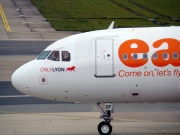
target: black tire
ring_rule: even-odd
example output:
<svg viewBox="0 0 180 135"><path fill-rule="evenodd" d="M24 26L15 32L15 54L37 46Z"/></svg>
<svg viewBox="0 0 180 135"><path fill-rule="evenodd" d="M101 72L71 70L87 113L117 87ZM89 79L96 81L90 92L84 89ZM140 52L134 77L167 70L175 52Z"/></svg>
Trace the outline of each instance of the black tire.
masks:
<svg viewBox="0 0 180 135"><path fill-rule="evenodd" d="M98 131L100 135L110 135L112 131L112 127L108 122L102 121L104 122L99 123L98 127Z"/></svg>

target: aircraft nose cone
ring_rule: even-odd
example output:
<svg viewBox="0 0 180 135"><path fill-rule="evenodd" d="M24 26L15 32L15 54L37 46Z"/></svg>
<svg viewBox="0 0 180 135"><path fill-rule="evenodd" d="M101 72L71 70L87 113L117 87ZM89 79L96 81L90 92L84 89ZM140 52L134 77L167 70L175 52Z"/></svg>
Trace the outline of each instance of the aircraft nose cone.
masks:
<svg viewBox="0 0 180 135"><path fill-rule="evenodd" d="M19 91L25 94L29 94L29 72L26 65L24 65L22 66L16 70L13 74L11 78L11 81L14 87Z"/></svg>

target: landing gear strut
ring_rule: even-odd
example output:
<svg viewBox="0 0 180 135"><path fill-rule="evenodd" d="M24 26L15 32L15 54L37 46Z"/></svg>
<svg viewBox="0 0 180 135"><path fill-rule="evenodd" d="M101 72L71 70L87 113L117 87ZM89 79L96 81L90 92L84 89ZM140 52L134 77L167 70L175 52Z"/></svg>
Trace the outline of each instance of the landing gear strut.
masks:
<svg viewBox="0 0 180 135"><path fill-rule="evenodd" d="M113 117L111 117L111 113L113 113L114 109L114 105L111 103L104 103L102 107L100 103L97 103L97 104L101 110L102 111L102 115L99 117L105 120L103 121L100 123L99 123L98 127L98 131L100 135L110 135L112 131L112 126L110 124L111 120L113 120Z"/></svg>

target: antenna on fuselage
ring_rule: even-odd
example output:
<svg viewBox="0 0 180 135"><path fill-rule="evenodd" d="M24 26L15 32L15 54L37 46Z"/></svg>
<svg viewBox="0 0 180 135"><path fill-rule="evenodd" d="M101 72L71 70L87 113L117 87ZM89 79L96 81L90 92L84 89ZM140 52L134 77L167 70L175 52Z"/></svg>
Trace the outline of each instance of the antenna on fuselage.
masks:
<svg viewBox="0 0 180 135"><path fill-rule="evenodd" d="M114 21L113 21L108 28L109 29L113 29L114 25Z"/></svg>

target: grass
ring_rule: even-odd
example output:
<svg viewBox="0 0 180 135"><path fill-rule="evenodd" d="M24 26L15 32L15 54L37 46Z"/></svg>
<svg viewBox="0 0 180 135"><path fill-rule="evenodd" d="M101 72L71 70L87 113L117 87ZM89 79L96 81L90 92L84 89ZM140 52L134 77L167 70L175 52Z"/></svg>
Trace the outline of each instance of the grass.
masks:
<svg viewBox="0 0 180 135"><path fill-rule="evenodd" d="M174 18L180 18L180 9L179 11L180 4L180 0L130 0L136 2L149 8L161 14Z"/></svg>
<svg viewBox="0 0 180 135"><path fill-rule="evenodd" d="M116 25L116 27L131 27L133 26L136 27L140 26L136 24L141 24L141 26L152 26L152 22L148 21L147 22L142 19L48 19L51 23L53 27L56 27L56 30L69 31L86 31L97 30L104 29L108 28L108 27L112 21L115 21Z"/></svg>
<svg viewBox="0 0 180 135"><path fill-rule="evenodd" d="M127 7L134 11L139 13L145 16L148 16L150 18L155 18L160 17L158 15L148 11L142 8L138 7L138 6L133 4L133 2L132 4L130 0L130 2L126 0L114 0L114 1Z"/></svg>
<svg viewBox="0 0 180 135"><path fill-rule="evenodd" d="M109 18L117 18L121 17L122 18L127 18L125 17L131 18L136 17L136 16L123 9L122 9L115 5L111 2L107 0L88 0L90 1L82 0L32 0L32 1L38 8L41 11L45 17L50 18L72 19L84 19L88 18L92 19Z"/></svg>
<svg viewBox="0 0 180 135"><path fill-rule="evenodd" d="M89 31L93 30L104 29L108 27L112 21L115 21L115 26L122 27L145 26L151 26L172 25L180 25L180 20L176 21L172 20L175 18L180 18L180 9L179 11L180 4L180 0L145 0L147 1L141 0L84 0L31 0L32 2L40 11L56 30L63 31ZM154 25L153 21L148 21L147 18L153 18L158 22ZM150 10L145 9L149 8Z"/></svg>

